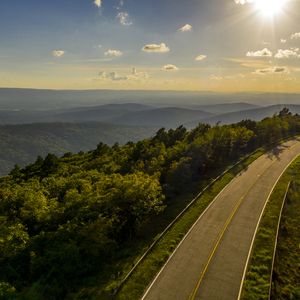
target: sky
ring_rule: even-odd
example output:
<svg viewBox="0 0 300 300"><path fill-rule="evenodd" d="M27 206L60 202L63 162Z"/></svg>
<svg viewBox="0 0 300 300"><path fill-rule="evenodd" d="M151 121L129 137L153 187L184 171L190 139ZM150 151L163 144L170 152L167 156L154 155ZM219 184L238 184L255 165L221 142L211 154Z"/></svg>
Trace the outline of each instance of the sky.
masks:
<svg viewBox="0 0 300 300"><path fill-rule="evenodd" d="M300 0L151 0L53 0L49 1L31 0L0 0L0 87L17 87L58 89L179 90L227 92L279 92L300 93Z"/></svg>

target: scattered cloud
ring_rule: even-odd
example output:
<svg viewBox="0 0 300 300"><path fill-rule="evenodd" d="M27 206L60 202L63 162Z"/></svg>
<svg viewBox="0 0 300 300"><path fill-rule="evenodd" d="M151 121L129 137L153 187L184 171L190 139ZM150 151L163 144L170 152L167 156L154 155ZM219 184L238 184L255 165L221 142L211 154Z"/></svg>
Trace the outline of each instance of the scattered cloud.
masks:
<svg viewBox="0 0 300 300"><path fill-rule="evenodd" d="M98 7L100 8L102 5L102 0L94 0L94 4Z"/></svg>
<svg viewBox="0 0 300 300"><path fill-rule="evenodd" d="M134 67L132 70L132 71L131 75L129 75L127 76L129 80L133 80L144 79L150 78L149 77L148 73L144 72L142 72L136 71L138 70Z"/></svg>
<svg viewBox="0 0 300 300"><path fill-rule="evenodd" d="M162 44L149 44L145 45L142 49L144 52L148 52L161 53L165 53L170 51L169 47L164 43L160 43Z"/></svg>
<svg viewBox="0 0 300 300"><path fill-rule="evenodd" d="M187 32L192 31L192 27L193 29L192 25L188 24L185 25L178 30L182 32Z"/></svg>
<svg viewBox="0 0 300 300"><path fill-rule="evenodd" d="M279 41L283 44L284 44L288 41L286 39L282 39Z"/></svg>
<svg viewBox="0 0 300 300"><path fill-rule="evenodd" d="M105 56L110 57L121 57L123 54L120 50L110 49L108 50L104 53Z"/></svg>
<svg viewBox="0 0 300 300"><path fill-rule="evenodd" d="M53 50L52 53L53 56L56 57L61 57L65 55L65 51L61 50Z"/></svg>
<svg viewBox="0 0 300 300"><path fill-rule="evenodd" d="M132 22L131 22L129 14L126 12L120 12L117 14L117 18L120 24L124 26L128 26L132 25Z"/></svg>
<svg viewBox="0 0 300 300"><path fill-rule="evenodd" d="M168 71L175 71L179 70L178 67L172 64L168 64L164 66L163 69L163 70Z"/></svg>
<svg viewBox="0 0 300 300"><path fill-rule="evenodd" d="M291 35L291 39L300 39L300 32L296 32L298 33L295 33Z"/></svg>
<svg viewBox="0 0 300 300"><path fill-rule="evenodd" d="M201 55L203 54L199 55L194 59L197 61L202 61L208 57L205 55Z"/></svg>
<svg viewBox="0 0 300 300"><path fill-rule="evenodd" d="M293 49L288 49L282 50L284 49L279 49L275 56L273 57L280 59L296 58L300 57L300 55L298 53L299 49L297 48L291 48Z"/></svg>
<svg viewBox="0 0 300 300"><path fill-rule="evenodd" d="M138 72L136 68L133 68L131 74L127 75L121 75L114 71L112 72L100 72L99 74L99 78L102 80L121 81L134 80L146 79L149 78L148 74L145 72Z"/></svg>
<svg viewBox="0 0 300 300"><path fill-rule="evenodd" d="M270 64L269 60L265 60L250 58L241 59L235 58L224 58L224 60L235 63L239 64L240 66L244 68L259 69L267 68L271 65Z"/></svg>
<svg viewBox="0 0 300 300"><path fill-rule="evenodd" d="M253 73L260 75L276 74L280 74L289 73L289 69L286 67L282 67L276 66L278 67L271 67L262 69L258 69Z"/></svg>
<svg viewBox="0 0 300 300"><path fill-rule="evenodd" d="M100 79L108 79L114 81L121 81L126 80L129 78L126 76L122 76L115 72L101 72L99 73Z"/></svg>
<svg viewBox="0 0 300 300"><path fill-rule="evenodd" d="M247 52L246 56L249 57L272 57L273 55L273 54L269 49L265 48L264 49L256 51L251 51Z"/></svg>

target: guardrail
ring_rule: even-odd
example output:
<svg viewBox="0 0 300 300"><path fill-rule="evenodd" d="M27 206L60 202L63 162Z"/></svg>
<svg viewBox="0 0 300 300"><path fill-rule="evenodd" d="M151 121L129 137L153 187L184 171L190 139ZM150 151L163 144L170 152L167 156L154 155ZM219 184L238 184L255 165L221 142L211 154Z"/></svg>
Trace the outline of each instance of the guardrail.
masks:
<svg viewBox="0 0 300 300"><path fill-rule="evenodd" d="M120 282L112 294L115 295L119 292L122 287L132 274L145 258L153 249L157 244L164 236L173 226L187 211L200 197L220 179L227 173L243 162L249 158L259 150L259 148L247 155L231 166L219 175L213 180L194 198L191 201L177 216L165 229L155 240L148 248L127 274ZM262 146L262 148L270 147L275 146L292 139L298 137L298 136L290 136L279 140L268 145Z"/></svg>
<svg viewBox="0 0 300 300"><path fill-rule="evenodd" d="M200 197L220 179L227 173L246 160L259 150L258 149L244 157L240 160L228 168L214 179L204 188L202 190L197 196L193 198L189 204L179 213L176 217L155 240L148 248L138 261L136 262L132 268L122 280L117 287L112 295L116 295L124 284L135 270L149 253L150 253L157 244L164 236L175 224L188 210Z"/></svg>

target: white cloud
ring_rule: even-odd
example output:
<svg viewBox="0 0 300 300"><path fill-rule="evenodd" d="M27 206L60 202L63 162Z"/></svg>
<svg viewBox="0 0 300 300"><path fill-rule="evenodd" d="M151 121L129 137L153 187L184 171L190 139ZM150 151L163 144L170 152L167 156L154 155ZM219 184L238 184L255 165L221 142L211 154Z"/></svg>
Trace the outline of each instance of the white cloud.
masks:
<svg viewBox="0 0 300 300"><path fill-rule="evenodd" d="M291 39L300 39L300 32L296 32L298 33L295 33L291 35Z"/></svg>
<svg viewBox="0 0 300 300"><path fill-rule="evenodd" d="M300 55L298 53L299 49L297 48L291 48L293 49L288 49L282 50L284 49L279 49L275 56L274 57L279 59L290 58L294 57L295 58L300 57Z"/></svg>
<svg viewBox="0 0 300 300"><path fill-rule="evenodd" d="M164 43L160 43L162 44L150 44L146 45L141 49L145 52L150 52L161 53L165 53L170 51L169 47Z"/></svg>
<svg viewBox="0 0 300 300"><path fill-rule="evenodd" d="M179 70L178 67L172 64L168 64L164 66L163 69L163 70L168 71L175 71Z"/></svg>
<svg viewBox="0 0 300 300"><path fill-rule="evenodd" d="M133 68L131 74L127 75L121 75L114 71L110 72L100 72L99 74L99 78L102 80L121 81L134 80L146 79L149 78L148 74L144 72L138 72L136 68Z"/></svg>
<svg viewBox="0 0 300 300"><path fill-rule="evenodd" d="M256 51L251 51L247 52L246 56L249 57L272 57L273 55L273 54L269 49L265 48L264 49Z"/></svg>
<svg viewBox="0 0 300 300"><path fill-rule="evenodd" d="M122 76L115 72L101 72L99 73L100 79L108 79L114 81L123 81L128 79L128 77L126 76Z"/></svg>
<svg viewBox="0 0 300 300"><path fill-rule="evenodd" d="M192 31L192 27L193 29L192 25L188 24L185 25L179 29L179 31L184 32Z"/></svg>
<svg viewBox="0 0 300 300"><path fill-rule="evenodd" d="M150 78L149 77L148 73L144 72L142 72L136 71L138 70L134 67L132 70L132 71L131 75L129 75L127 76L129 80L133 80L144 79Z"/></svg>
<svg viewBox="0 0 300 300"><path fill-rule="evenodd" d="M94 4L98 7L100 8L102 5L102 0L94 0Z"/></svg>
<svg viewBox="0 0 300 300"><path fill-rule="evenodd" d="M117 14L117 19L118 19L120 24L124 26L128 26L132 25L132 21L131 23L129 15L127 12L121 12Z"/></svg>
<svg viewBox="0 0 300 300"><path fill-rule="evenodd" d="M280 42L284 44L288 41L285 39L281 39Z"/></svg>
<svg viewBox="0 0 300 300"><path fill-rule="evenodd" d="M52 53L53 56L56 57L61 57L65 55L65 51L61 50L53 50Z"/></svg>
<svg viewBox="0 0 300 300"><path fill-rule="evenodd" d="M108 50L104 53L105 56L112 57L121 57L123 54L120 50L110 49Z"/></svg>
<svg viewBox="0 0 300 300"><path fill-rule="evenodd" d="M289 73L289 71L287 67L280 67L276 66L278 67L271 67L262 69L258 69L253 73L260 75L276 74L280 74Z"/></svg>
<svg viewBox="0 0 300 300"><path fill-rule="evenodd" d="M197 61L202 61L208 57L205 55L201 55L203 54L199 55L194 59Z"/></svg>

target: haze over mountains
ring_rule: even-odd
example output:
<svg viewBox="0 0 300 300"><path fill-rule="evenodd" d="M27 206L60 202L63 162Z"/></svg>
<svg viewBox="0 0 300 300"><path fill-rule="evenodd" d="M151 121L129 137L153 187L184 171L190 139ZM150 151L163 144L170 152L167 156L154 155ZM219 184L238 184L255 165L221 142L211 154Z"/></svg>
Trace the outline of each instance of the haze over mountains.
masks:
<svg viewBox="0 0 300 300"><path fill-rule="evenodd" d="M209 92L164 91L134 91L94 90L79 91L73 90L49 90L27 89L0 88L0 109L37 110L62 109L66 109L85 106L93 106L116 103L129 103L148 104L158 106L175 106L208 105L230 103L248 103L258 105L291 104L299 104L299 94L263 93L236 93L232 94Z"/></svg>
<svg viewBox="0 0 300 300"><path fill-rule="evenodd" d="M16 162L23 166L35 160L37 155L45 155L49 152L61 155L66 152L86 151L95 148L100 141L111 145L117 142L123 144L129 141L135 141L151 136L161 127L174 128L183 125L188 128L193 128L199 123L207 123L213 125L217 123L226 124L235 123L245 119L260 120L278 113L283 107L287 107L294 113L300 114L300 96L295 94L226 94L189 92L105 91L62 91L19 89L0 89L0 175L6 174Z"/></svg>
<svg viewBox="0 0 300 300"><path fill-rule="evenodd" d="M185 92L111 91L107 90L75 91L38 90L26 89L0 89L0 124L17 124L41 122L105 122L124 125L161 126L172 127L193 122L204 121L211 123L221 121L226 123L240 121L237 115L232 113L254 109L259 109L252 114L263 118L274 113L284 105L289 104L300 104L299 94L256 94L252 93L222 94L207 92ZM272 105L271 110L265 107ZM216 116L231 113L222 117Z"/></svg>

